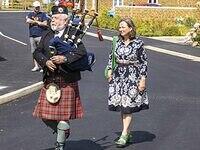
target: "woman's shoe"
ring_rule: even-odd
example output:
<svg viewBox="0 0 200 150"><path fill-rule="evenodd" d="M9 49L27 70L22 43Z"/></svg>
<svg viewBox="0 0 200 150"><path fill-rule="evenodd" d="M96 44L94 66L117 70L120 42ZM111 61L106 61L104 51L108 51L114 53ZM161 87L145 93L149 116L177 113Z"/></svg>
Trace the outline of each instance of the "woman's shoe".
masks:
<svg viewBox="0 0 200 150"><path fill-rule="evenodd" d="M128 139L127 143L133 143L133 137L131 133L128 133Z"/></svg>
<svg viewBox="0 0 200 150"><path fill-rule="evenodd" d="M122 135L115 140L114 139L115 143L116 145L117 143L117 147L124 147L128 145L129 144L133 143L133 137L131 133L126 134L128 135Z"/></svg>
<svg viewBox="0 0 200 150"><path fill-rule="evenodd" d="M127 146L127 145L129 138L129 134L125 135L121 135L117 141L115 143L118 148L122 148L126 146Z"/></svg>

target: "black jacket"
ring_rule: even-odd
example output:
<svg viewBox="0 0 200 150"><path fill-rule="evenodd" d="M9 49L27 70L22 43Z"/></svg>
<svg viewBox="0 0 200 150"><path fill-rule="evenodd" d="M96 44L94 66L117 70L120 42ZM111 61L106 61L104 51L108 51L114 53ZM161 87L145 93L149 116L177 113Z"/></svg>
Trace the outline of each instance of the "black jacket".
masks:
<svg viewBox="0 0 200 150"><path fill-rule="evenodd" d="M43 69L44 70L43 75L43 82L46 78L51 77L52 73L46 66L46 61L50 59L49 50L49 42L54 36L54 31L53 31L50 29L44 32L40 41L39 45L33 54L34 59L36 60ZM63 70L56 71L56 74L59 75L63 76L66 82L68 83L75 82L81 79L80 71L78 71L67 73L67 67L63 64L64 65L60 64L62 65L62 69L66 70L66 71L61 71ZM83 56L86 55L86 50L83 43L81 42L73 53L69 53L64 56L67 58L67 64L71 63L79 59ZM67 30L67 28L66 28L61 38L62 39L64 39L64 36ZM72 32L71 30L70 32Z"/></svg>

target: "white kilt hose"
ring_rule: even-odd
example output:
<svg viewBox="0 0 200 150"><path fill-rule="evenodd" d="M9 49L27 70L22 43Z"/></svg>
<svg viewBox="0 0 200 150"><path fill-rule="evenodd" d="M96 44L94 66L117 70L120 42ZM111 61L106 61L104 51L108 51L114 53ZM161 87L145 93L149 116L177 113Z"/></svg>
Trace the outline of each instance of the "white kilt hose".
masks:
<svg viewBox="0 0 200 150"><path fill-rule="evenodd" d="M61 92L61 97L59 101L57 103L53 104L49 103L46 98L46 86L47 86L49 82L48 80L44 83L44 87L41 90L39 98L33 113L33 116L38 118L52 120L56 120L58 121L75 119L82 118L83 116L83 108L80 99L78 84L78 82L72 83L65 83L64 79L60 77L58 78L60 79L55 81L55 83L60 87L62 94Z"/></svg>

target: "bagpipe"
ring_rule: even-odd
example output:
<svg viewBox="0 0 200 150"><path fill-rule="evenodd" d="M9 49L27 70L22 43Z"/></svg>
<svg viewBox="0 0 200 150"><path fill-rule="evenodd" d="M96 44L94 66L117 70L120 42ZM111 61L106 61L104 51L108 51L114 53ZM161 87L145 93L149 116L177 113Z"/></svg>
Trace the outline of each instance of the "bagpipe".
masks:
<svg viewBox="0 0 200 150"><path fill-rule="evenodd" d="M87 24L83 23L85 22L85 18L89 11L87 10L85 10L78 22L78 24L76 19L75 18L76 10L73 10L68 25L66 33L64 36L64 40L58 37L54 37L54 38L50 40L50 44L49 46L50 50L50 54L51 56L58 55L66 55L66 54L75 52L78 45L82 42L82 38L83 38L87 30L88 29L89 29L95 19L98 15L98 13L94 12L91 19L90 20ZM68 68L68 71L86 71L84 70L92 71L91 67L94 65L96 59L94 54L90 52L86 52L88 53L76 61L68 64L62 64ZM60 64L59 69L63 70ZM70 33L71 35L68 34Z"/></svg>

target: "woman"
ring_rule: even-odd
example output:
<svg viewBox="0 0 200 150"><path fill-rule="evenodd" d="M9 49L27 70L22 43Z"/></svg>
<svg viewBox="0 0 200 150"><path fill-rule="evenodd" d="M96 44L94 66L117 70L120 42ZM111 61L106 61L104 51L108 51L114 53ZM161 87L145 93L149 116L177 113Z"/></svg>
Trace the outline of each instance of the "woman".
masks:
<svg viewBox="0 0 200 150"><path fill-rule="evenodd" d="M109 96L108 105L110 111L117 111L121 112L121 118L123 127L121 135L117 141L116 140L117 147L124 147L130 142L132 136L130 132L131 131L132 113L138 112L141 110L148 109L149 107L148 103L148 99L146 91L147 65L147 56L145 50L143 46L144 45L143 41L136 36L136 30L135 26L133 22L130 18L123 18L119 23L119 33L118 39L115 46L114 55L117 65L116 69L112 71L112 51L109 56L108 67Z"/></svg>

